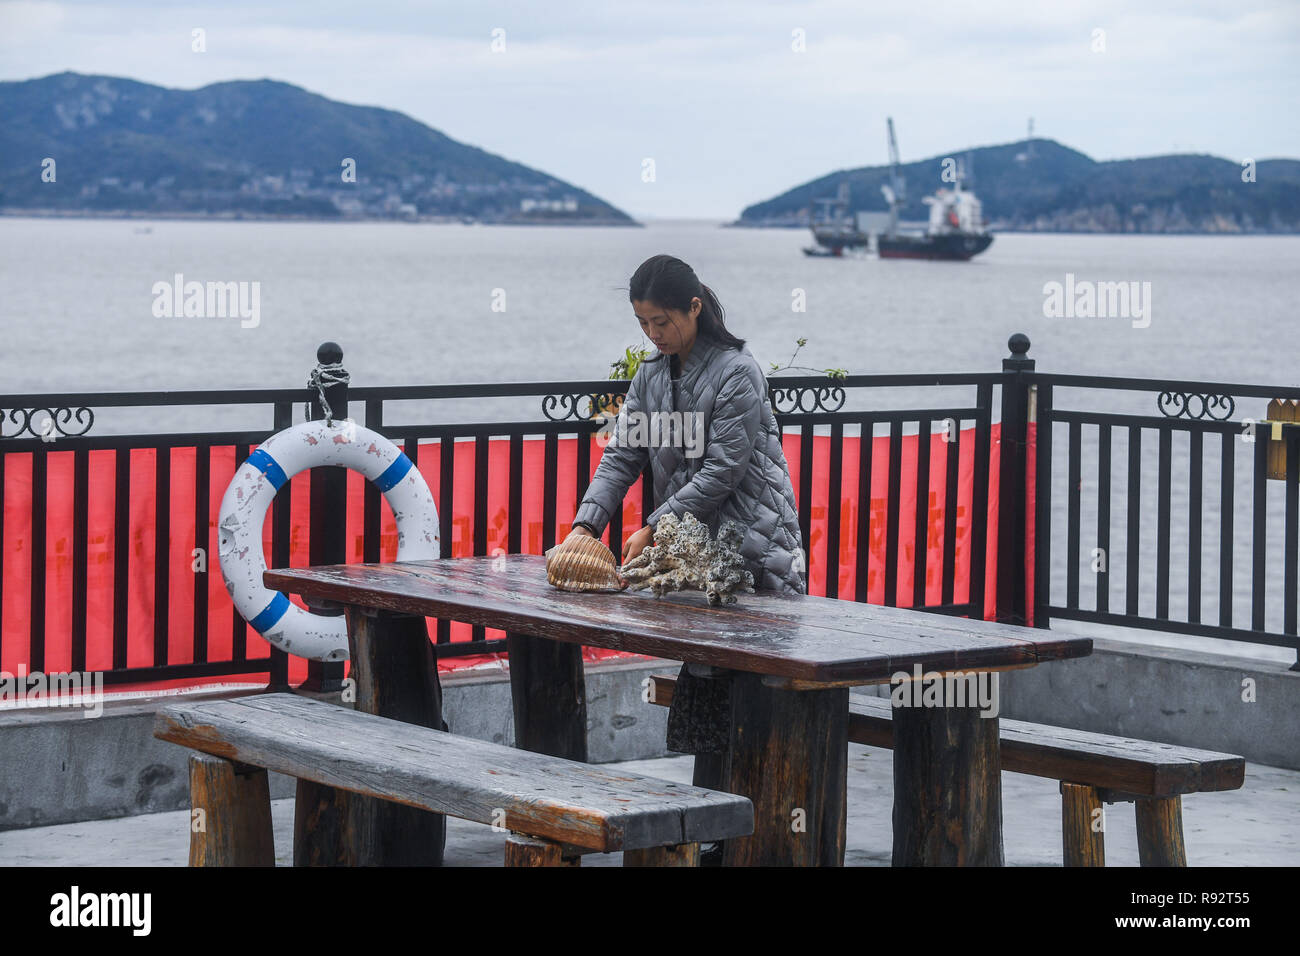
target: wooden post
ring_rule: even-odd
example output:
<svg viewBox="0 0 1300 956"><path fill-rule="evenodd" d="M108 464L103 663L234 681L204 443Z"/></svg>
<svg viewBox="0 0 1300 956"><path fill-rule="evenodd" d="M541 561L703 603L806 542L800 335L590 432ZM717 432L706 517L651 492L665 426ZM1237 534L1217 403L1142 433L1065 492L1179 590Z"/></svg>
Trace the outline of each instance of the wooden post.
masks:
<svg viewBox="0 0 1300 956"><path fill-rule="evenodd" d="M1140 865L1144 867L1187 867L1183 834L1180 796L1166 798L1140 798L1135 801L1137 832Z"/></svg>
<svg viewBox="0 0 1300 956"><path fill-rule="evenodd" d="M300 781L295 826L295 865L440 866L445 845L445 816L422 809L314 785L305 789ZM434 652L423 617L349 607L347 613L352 679L355 683L357 711L442 730L441 693Z"/></svg>
<svg viewBox="0 0 1300 956"><path fill-rule="evenodd" d="M423 617L349 607L347 612L352 679L356 682L356 710L442 731L442 699L435 652ZM379 799L350 795L353 825L357 840L357 865L395 866L441 866L445 844L446 822L442 814Z"/></svg>
<svg viewBox="0 0 1300 956"><path fill-rule="evenodd" d="M628 850L624 852L624 867L698 867L700 863L700 848L698 843L687 843L674 846L667 846L636 850Z"/></svg>
<svg viewBox="0 0 1300 956"><path fill-rule="evenodd" d="M1063 865L1067 867L1105 867L1104 840L1104 830L1095 826L1095 821L1102 819L1102 802L1095 787L1062 781L1060 785L1062 801Z"/></svg>
<svg viewBox="0 0 1300 956"><path fill-rule="evenodd" d="M350 794L300 779L296 784L294 855L294 866L347 865L348 861L344 848L352 843L347 821ZM347 470L342 467L312 468L309 478L310 515L309 564L314 565L344 563L347 558L343 519L347 506ZM337 692L342 688L345 661L327 662L309 660L306 679L298 689L316 694ZM323 388L332 419L345 419L348 413L348 382L340 381ZM336 342L324 342L317 349L317 369L330 365L342 365L343 351ZM320 390L309 386L306 390L311 421L326 418ZM315 612L335 617L343 612L337 608L311 608Z"/></svg>
<svg viewBox="0 0 1300 956"><path fill-rule="evenodd" d="M755 827L753 836L724 841L723 866L843 866L846 828L848 688L808 691L790 691L764 686L759 675L745 673L732 676L730 745L724 764L725 785L719 789L748 797L754 803Z"/></svg>
<svg viewBox="0 0 1300 956"><path fill-rule="evenodd" d="M189 865L193 867L236 866L275 866L275 861L268 777L266 769L239 764L223 758L201 753L191 753L189 759L191 812Z"/></svg>
<svg viewBox="0 0 1300 956"><path fill-rule="evenodd" d="M717 790L722 789L725 784L725 755L720 753L703 753L694 755L692 782L693 786Z"/></svg>
<svg viewBox="0 0 1300 956"><path fill-rule="evenodd" d="M512 832L508 836L505 847L504 866L509 867L559 867L564 865L560 844Z"/></svg>
<svg viewBox="0 0 1300 956"><path fill-rule="evenodd" d="M508 631L507 636L516 748L582 762L588 760L585 682L581 646Z"/></svg>
<svg viewBox="0 0 1300 956"><path fill-rule="evenodd" d="M295 799L294 838L294 867L350 865L351 859L349 848L354 843L350 815L350 793L298 778Z"/></svg>
<svg viewBox="0 0 1300 956"><path fill-rule="evenodd" d="M894 749L893 866L1003 866L1001 816L999 724L997 717L981 717L978 707L961 706L917 707L894 707L893 725Z"/></svg>

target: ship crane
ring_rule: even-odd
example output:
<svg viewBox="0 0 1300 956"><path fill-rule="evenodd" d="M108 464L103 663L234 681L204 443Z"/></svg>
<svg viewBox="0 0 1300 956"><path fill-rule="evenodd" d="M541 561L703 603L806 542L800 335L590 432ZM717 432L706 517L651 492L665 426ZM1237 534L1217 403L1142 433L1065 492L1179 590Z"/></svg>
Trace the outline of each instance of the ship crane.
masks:
<svg viewBox="0 0 1300 956"><path fill-rule="evenodd" d="M892 117L888 117L887 122L889 155L890 159L890 182L880 187L889 208L889 224L888 235L896 235L898 228L899 211L906 198L905 182L901 174L900 157Z"/></svg>

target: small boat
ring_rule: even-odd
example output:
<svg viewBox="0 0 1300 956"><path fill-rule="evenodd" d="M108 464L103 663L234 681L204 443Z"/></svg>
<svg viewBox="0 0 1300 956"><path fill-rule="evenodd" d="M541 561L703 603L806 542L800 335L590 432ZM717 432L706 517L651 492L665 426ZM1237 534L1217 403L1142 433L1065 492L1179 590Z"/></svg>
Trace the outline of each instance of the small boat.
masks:
<svg viewBox="0 0 1300 956"><path fill-rule="evenodd" d="M849 184L841 181L835 198L815 199L809 210L810 226L816 246L803 247L804 254L811 257L830 257L843 258L845 249L866 251L870 240L869 234L859 228L857 220L849 214L850 195ZM816 209L817 204L823 207L820 216Z"/></svg>

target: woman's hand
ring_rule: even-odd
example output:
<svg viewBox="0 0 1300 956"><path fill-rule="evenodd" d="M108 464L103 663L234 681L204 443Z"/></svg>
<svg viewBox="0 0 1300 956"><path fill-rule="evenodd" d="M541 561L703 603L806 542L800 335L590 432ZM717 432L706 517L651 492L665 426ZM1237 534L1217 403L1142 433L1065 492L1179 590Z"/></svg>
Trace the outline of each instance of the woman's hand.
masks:
<svg viewBox="0 0 1300 956"><path fill-rule="evenodd" d="M567 542L576 536L595 537L587 527L582 525L576 525L572 527L570 534L566 537L565 542Z"/></svg>
<svg viewBox="0 0 1300 956"><path fill-rule="evenodd" d="M623 546L623 564L638 556L645 548L653 543L654 534L651 526L646 525L630 536Z"/></svg>

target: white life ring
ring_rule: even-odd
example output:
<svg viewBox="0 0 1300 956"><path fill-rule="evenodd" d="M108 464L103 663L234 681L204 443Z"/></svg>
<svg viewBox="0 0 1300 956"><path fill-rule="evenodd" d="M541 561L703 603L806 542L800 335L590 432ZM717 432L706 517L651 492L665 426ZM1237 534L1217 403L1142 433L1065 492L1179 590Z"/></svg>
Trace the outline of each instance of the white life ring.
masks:
<svg viewBox="0 0 1300 956"><path fill-rule="evenodd" d="M435 503L425 481L411 460L386 438L354 422L317 420L296 425L267 438L240 466L223 496L219 516L219 562L225 585L239 613L270 643L293 655L323 661L342 661L349 657L345 618L310 613L290 602L285 594L265 588L262 578L267 566L261 543L266 513L277 491L296 474L314 466L341 465L362 474L382 491L393 510L398 532L397 561L440 558L439 524Z"/></svg>

